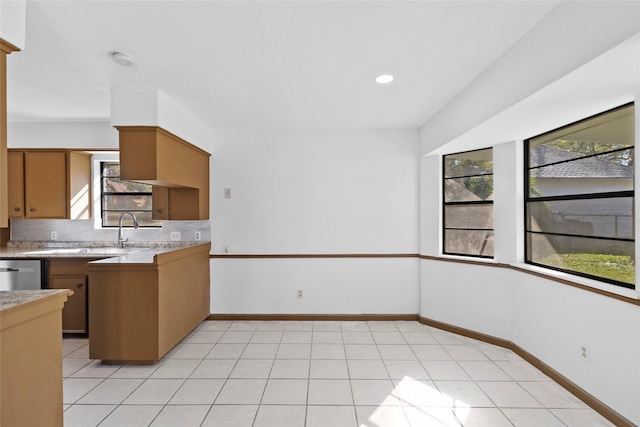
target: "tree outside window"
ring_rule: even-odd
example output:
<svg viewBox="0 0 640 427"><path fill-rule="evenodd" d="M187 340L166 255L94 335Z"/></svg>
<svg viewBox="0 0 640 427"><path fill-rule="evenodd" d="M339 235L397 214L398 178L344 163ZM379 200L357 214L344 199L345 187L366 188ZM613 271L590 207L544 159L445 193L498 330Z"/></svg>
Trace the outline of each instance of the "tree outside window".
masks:
<svg viewBox="0 0 640 427"><path fill-rule="evenodd" d="M136 217L141 227L156 227L161 226L161 222L152 219L152 186L148 184L131 181L120 180L120 166L118 162L101 162L101 201L102 223L103 227L117 227L119 224L119 219L123 212L132 212ZM134 226L131 217L127 215L123 219L123 225L128 226Z"/></svg>

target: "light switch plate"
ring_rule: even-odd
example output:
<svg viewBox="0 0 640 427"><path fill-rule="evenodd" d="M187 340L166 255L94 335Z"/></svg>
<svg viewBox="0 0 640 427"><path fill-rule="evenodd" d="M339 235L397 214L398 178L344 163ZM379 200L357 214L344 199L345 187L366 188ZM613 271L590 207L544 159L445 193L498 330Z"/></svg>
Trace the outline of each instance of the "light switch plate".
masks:
<svg viewBox="0 0 640 427"><path fill-rule="evenodd" d="M228 189L224 189L224 198L229 198L227 199L231 198L231 189L227 188Z"/></svg>

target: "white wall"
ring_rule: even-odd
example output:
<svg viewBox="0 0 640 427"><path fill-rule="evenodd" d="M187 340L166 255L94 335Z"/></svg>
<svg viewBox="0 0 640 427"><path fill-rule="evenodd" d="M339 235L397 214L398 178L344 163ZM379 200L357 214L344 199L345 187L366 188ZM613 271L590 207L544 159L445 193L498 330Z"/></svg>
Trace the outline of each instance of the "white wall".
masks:
<svg viewBox="0 0 640 427"><path fill-rule="evenodd" d="M109 121L100 121L90 122L86 121L66 122L53 122L9 122L7 128L8 148L68 148L89 149L93 148L108 149L118 149L118 131L112 127Z"/></svg>
<svg viewBox="0 0 640 427"><path fill-rule="evenodd" d="M420 316L508 340L512 338L511 328L512 292L511 270L497 267L480 267L472 265L422 259L420 263L421 278L420 283L421 300L420 311Z"/></svg>
<svg viewBox="0 0 640 427"><path fill-rule="evenodd" d="M636 424L640 424L640 396L638 388L640 381L640 368L638 364L640 357L640 308L636 306L526 274L513 272L512 288L513 301L511 322L513 341L597 398ZM586 346L590 355L586 362L581 356L581 346Z"/></svg>
<svg viewBox="0 0 640 427"><path fill-rule="evenodd" d="M178 104L165 93L159 90L152 89L124 88L111 88L111 125L116 126L158 126L168 131L190 143L208 152L211 152L211 130L191 113Z"/></svg>
<svg viewBox="0 0 640 427"><path fill-rule="evenodd" d="M418 130L372 130L368 131L274 131L268 132L238 131L218 132L214 134L212 169L213 253L223 253L227 246L231 253L283 254L318 253L374 254L418 253ZM225 188L233 190L229 200L223 197Z"/></svg>
<svg viewBox="0 0 640 427"><path fill-rule="evenodd" d="M413 258L297 258L270 259L213 259L211 263L211 313L260 314L416 314L419 309L418 260ZM303 290L303 299L297 299L297 289Z"/></svg>
<svg viewBox="0 0 640 427"><path fill-rule="evenodd" d="M442 194L442 186L440 177L442 168L442 157L438 155L422 156L420 166L420 254L425 255L438 256L442 251L442 239L441 234L442 220L441 216L442 206L441 202ZM439 179L433 179L436 175Z"/></svg>
<svg viewBox="0 0 640 427"><path fill-rule="evenodd" d="M25 48L26 9L26 0L18 0L4 1L4 0L0 2L0 38L21 49Z"/></svg>
<svg viewBox="0 0 640 427"><path fill-rule="evenodd" d="M214 253L247 254L402 254L418 252L418 130L318 131L221 131L214 134L212 173L212 229ZM418 262L414 259L396 258L258 259L218 259L212 259L212 313L335 313L346 314L379 313L412 314L418 311ZM225 188L232 189L232 198L224 199ZM296 291L304 288L303 300L296 299Z"/></svg>

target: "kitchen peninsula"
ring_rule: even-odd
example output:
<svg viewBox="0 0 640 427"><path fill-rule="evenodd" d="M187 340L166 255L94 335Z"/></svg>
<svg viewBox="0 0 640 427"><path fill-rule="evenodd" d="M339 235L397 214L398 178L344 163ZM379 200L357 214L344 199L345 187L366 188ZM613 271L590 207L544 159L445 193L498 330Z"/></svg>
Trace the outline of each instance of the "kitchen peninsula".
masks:
<svg viewBox="0 0 640 427"><path fill-rule="evenodd" d="M103 363L150 364L156 362L210 314L209 242L177 245L151 243L146 247L129 247L121 249L96 245L100 242L61 242L50 244L12 242L11 248L0 248L0 258L43 259L52 262L86 261L83 268L87 275L87 292L80 293L88 298L87 307L89 323L90 358L101 359Z"/></svg>
<svg viewBox="0 0 640 427"><path fill-rule="evenodd" d="M0 404L0 426L63 426L62 352L61 311L65 302L73 292L66 290L23 290L0 292L0 373L1 377Z"/></svg>
<svg viewBox="0 0 640 427"><path fill-rule="evenodd" d="M99 359L108 364L153 364L163 356L209 315L210 300L209 259L210 242L193 246L159 253L145 252L95 261L88 263L90 288L89 297L89 336L90 358Z"/></svg>

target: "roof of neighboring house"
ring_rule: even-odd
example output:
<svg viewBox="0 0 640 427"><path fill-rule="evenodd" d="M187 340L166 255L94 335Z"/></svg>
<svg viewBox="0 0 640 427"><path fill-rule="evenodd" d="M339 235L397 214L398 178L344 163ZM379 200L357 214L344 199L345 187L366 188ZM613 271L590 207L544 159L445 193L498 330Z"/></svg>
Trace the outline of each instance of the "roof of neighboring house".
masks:
<svg viewBox="0 0 640 427"><path fill-rule="evenodd" d="M446 179L445 182L445 189L447 196L447 200L452 200L457 202L466 201L483 201L480 197L467 188L460 182L455 179ZM484 201L493 201L494 196L493 193L487 197Z"/></svg>
<svg viewBox="0 0 640 427"><path fill-rule="evenodd" d="M540 145L533 148L530 153L530 164L535 165L563 162L549 166L537 168L532 170L532 176L539 178L633 178L633 165L626 166L595 157L590 157L577 161L567 161L570 160L580 158L583 154L571 152L543 145Z"/></svg>

